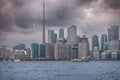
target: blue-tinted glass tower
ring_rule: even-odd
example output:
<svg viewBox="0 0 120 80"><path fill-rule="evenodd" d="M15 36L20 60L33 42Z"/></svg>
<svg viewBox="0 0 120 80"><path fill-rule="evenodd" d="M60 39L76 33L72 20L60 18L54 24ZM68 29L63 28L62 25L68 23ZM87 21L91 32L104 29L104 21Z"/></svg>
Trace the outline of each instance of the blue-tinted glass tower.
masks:
<svg viewBox="0 0 120 80"><path fill-rule="evenodd" d="M59 30L59 38L64 38L64 30L65 29L61 28Z"/></svg>
<svg viewBox="0 0 120 80"><path fill-rule="evenodd" d="M48 43L56 43L57 39L57 34L53 32L55 31L53 30L48 30Z"/></svg>
<svg viewBox="0 0 120 80"><path fill-rule="evenodd" d="M38 58L38 50L39 46L38 48L39 45L35 43L33 43L32 45L31 43L32 53L32 58L34 61L37 56Z"/></svg>
<svg viewBox="0 0 120 80"><path fill-rule="evenodd" d="M99 36L96 35L92 36L92 52L94 48L94 47L98 47L99 49L99 42L98 37Z"/></svg>
<svg viewBox="0 0 120 80"><path fill-rule="evenodd" d="M45 55L46 51L45 53L46 49L45 44L40 44L40 57L45 58Z"/></svg>
<svg viewBox="0 0 120 80"><path fill-rule="evenodd" d="M119 26L110 26L112 27L108 29L108 38L109 42L112 40L117 40L118 42L119 38Z"/></svg>
<svg viewBox="0 0 120 80"><path fill-rule="evenodd" d="M107 35L106 34L102 34L101 37L101 51L107 50L107 46L105 44L107 41Z"/></svg>
<svg viewBox="0 0 120 80"><path fill-rule="evenodd" d="M53 43L54 34L54 30L48 30L48 43Z"/></svg>

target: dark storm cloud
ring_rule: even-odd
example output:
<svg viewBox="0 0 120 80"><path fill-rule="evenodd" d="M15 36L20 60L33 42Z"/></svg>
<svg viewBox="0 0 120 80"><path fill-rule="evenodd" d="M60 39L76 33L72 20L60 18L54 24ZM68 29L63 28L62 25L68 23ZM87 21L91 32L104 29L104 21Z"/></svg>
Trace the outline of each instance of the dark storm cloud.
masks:
<svg viewBox="0 0 120 80"><path fill-rule="evenodd" d="M96 2L98 0L75 0L76 5L81 6L81 5L84 6L84 5L87 6L88 5L89 6L92 2Z"/></svg>
<svg viewBox="0 0 120 80"><path fill-rule="evenodd" d="M71 22L75 22L73 20L78 17L76 15L75 17L76 10L79 9L79 16L81 19L85 16L83 10L83 9L88 8L90 8L92 5L91 4L96 1L98 0L68 0L70 1L66 0L61 0L61 4L63 1L63 5L62 3L61 6L58 8L54 10L49 14L51 14L48 19L48 25L55 26L53 25L65 26L69 24L69 25L73 23Z"/></svg>
<svg viewBox="0 0 120 80"><path fill-rule="evenodd" d="M29 28L31 25L36 23L37 24L41 24L41 19L39 14L38 17L34 18L32 17L37 14L31 14L32 12L32 8L31 11L26 9L26 11L22 9L24 9L24 7L30 7L29 3L33 1L31 0L0 0L0 8L3 8L2 9L2 10L0 9L0 29L2 31L4 31L9 25L16 24L16 26L23 28ZM48 21L47 19L48 25L54 26L55 25L59 25L59 26L68 24L72 22L74 16L73 15L76 9L77 8L81 7L82 8L89 8L86 6L89 6L90 8L91 3L96 0L69 0L69 3L68 0L60 0L62 1L58 1L62 4L59 6L56 5L57 8L53 9L50 13L49 15L48 13ZM62 3L67 2L68 2L68 5L70 2L71 6L67 6L67 5ZM6 7L8 4L12 4L10 6L6 8ZM13 14L11 18L11 15L9 15L9 11L11 12L10 14ZM5 10L4 14L2 11L3 10ZM40 0L39 0L35 0L38 1L39 4ZM46 7L50 6L50 5L46 5ZM81 12L80 15L82 15ZM52 5L54 4L50 4Z"/></svg>
<svg viewBox="0 0 120 80"><path fill-rule="evenodd" d="M107 1L109 0L104 0L103 3L103 8L107 9L105 10L110 10L112 11L108 13L110 13L118 17L116 19L118 23L117 25L120 25L120 0L111 0Z"/></svg>
<svg viewBox="0 0 120 80"><path fill-rule="evenodd" d="M111 0L107 1L109 0L104 0L105 4L103 5L105 5L109 8L116 9L120 9L120 0Z"/></svg>
<svg viewBox="0 0 120 80"><path fill-rule="evenodd" d="M4 36L6 35L2 33L5 32L14 32L12 31L16 29L12 29L16 26L17 27L23 28L25 29L29 27L34 23L37 21L32 17L33 16L28 13L31 11L24 10L23 12L23 7L25 7L27 2L29 1L27 0L0 0L0 34L0 38L2 38L1 36L4 35Z"/></svg>
<svg viewBox="0 0 120 80"><path fill-rule="evenodd" d="M107 30L106 26L110 26L119 22L120 20L119 18L120 14L120 0L46 0L46 15L47 27L52 28L56 27L54 26L67 27L73 24L77 25L78 30L80 31L77 33L81 35L83 30L80 30L85 27L88 35L90 37L91 34L98 34L105 33ZM0 0L0 39L0 43L5 41L6 40L9 44L9 40L14 43L18 41L23 41L28 42L27 38L25 41L25 37L28 37L28 39L33 41L37 39L40 36L42 28L41 22L42 18L42 0ZM32 25L37 25L37 29L36 27L32 27ZM32 38L34 35L34 39ZM18 38L15 37L18 36Z"/></svg>
<svg viewBox="0 0 120 80"><path fill-rule="evenodd" d="M0 0L0 10L1 8L5 3L4 0Z"/></svg>
<svg viewBox="0 0 120 80"><path fill-rule="evenodd" d="M69 22L70 22L72 18L71 14L73 13L72 10L73 12L72 8L71 10L67 8L61 8L57 10L56 10L53 12L51 12L51 17L50 15L47 21L47 24L51 26L57 25L61 26L65 25Z"/></svg>
<svg viewBox="0 0 120 80"><path fill-rule="evenodd" d="M14 5L17 7L20 7L25 5L27 3L25 2L29 0L10 0L13 4Z"/></svg>
<svg viewBox="0 0 120 80"><path fill-rule="evenodd" d="M39 14L36 14L32 13L32 9L30 10L31 9L26 10L28 9L23 10L25 6L26 7L30 7L32 5L29 5L30 1L32 3L33 0L0 0L0 30L3 31L10 27L10 25L15 24L16 24L16 26L23 28L28 28L33 24L37 24L41 25L41 14L43 13L39 12L37 13ZM61 0L56 4L55 5L55 7L49 8L47 9L51 9L51 11L49 10L48 14L46 10L47 21L47 25L54 26L56 25L61 26L65 26L72 23L73 21L74 23L74 19L79 18L84 19L86 15L83 10L86 9L88 9L92 7L92 3L96 4L98 0ZM102 0L104 1L104 5L106 6L103 7L101 4L102 8L107 7L108 8L115 9L119 9L120 7L120 0ZM12 18L11 15L9 15L9 12L4 13L3 14L2 10L6 10L7 9L12 12L10 13L15 15L12 15ZM76 10L80 11L79 12L79 17L75 14L77 13ZM50 4L45 6L47 7L45 8L52 6L50 5L54 5L55 4ZM6 8L5 6L9 4L11 4L10 6ZM41 0L34 0L36 1L41 4L40 1ZM35 18L32 16L37 15L39 16ZM38 8L37 6L36 8Z"/></svg>
<svg viewBox="0 0 120 80"><path fill-rule="evenodd" d="M11 20L9 16L5 15L2 11L4 6L8 4L9 1L7 0L0 0L0 35L2 35L1 31L4 31L2 30L7 31L11 29L9 26L10 23L11 25Z"/></svg>
<svg viewBox="0 0 120 80"><path fill-rule="evenodd" d="M15 20L15 24L19 27L24 28L28 28L29 27L34 23L35 23L34 17L33 19L31 16L26 14L27 15L22 15L22 17L20 17Z"/></svg>
<svg viewBox="0 0 120 80"><path fill-rule="evenodd" d="M7 27L10 27L7 25L11 24L11 22L10 18L9 18L1 13L0 14L0 30L7 29Z"/></svg>

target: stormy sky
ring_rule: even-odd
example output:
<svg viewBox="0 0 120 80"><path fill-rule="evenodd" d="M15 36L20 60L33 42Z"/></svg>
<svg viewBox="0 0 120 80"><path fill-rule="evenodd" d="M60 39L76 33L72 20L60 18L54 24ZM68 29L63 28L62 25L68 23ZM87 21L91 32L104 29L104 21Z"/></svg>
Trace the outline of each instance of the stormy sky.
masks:
<svg viewBox="0 0 120 80"><path fill-rule="evenodd" d="M107 34L107 28L108 28L113 25L120 25L120 0L45 0L46 4L46 15L47 25L46 23L47 30L50 29L54 29L56 33L57 31L58 33L58 29L62 27L65 28L65 32L66 30L66 28L74 24L75 25L77 26L78 34L82 37L83 31L84 28L87 33L88 38L89 36L89 40L91 43L91 36L95 34L96 34L99 36L102 34ZM4 45L10 48L16 44L21 43L26 43L26 45L29 45L34 42L39 43L41 43L42 37L42 22L41 24L42 16L42 1L44 0L0 0L0 46ZM46 30L46 34L47 36L47 32Z"/></svg>

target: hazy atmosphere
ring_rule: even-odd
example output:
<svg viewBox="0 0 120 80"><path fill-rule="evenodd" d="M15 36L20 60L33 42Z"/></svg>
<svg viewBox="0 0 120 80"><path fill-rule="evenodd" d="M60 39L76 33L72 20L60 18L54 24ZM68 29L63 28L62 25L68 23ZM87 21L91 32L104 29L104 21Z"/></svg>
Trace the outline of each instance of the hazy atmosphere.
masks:
<svg viewBox="0 0 120 80"><path fill-rule="evenodd" d="M95 34L99 35L107 33L107 28L113 25L120 25L120 0L45 0L46 4L46 14L47 26L46 24L47 29L55 29L57 32L60 27L66 28L65 29L73 24L77 26L79 35L82 36L83 32L83 29L85 29L87 33L87 35L91 40L91 36ZM28 45L29 45L34 42L38 43L42 43L42 22L41 24L42 16L42 0L0 0L0 46L4 45L10 48L11 47L16 44L19 43L25 43ZM47 36L47 32L46 30L46 34Z"/></svg>

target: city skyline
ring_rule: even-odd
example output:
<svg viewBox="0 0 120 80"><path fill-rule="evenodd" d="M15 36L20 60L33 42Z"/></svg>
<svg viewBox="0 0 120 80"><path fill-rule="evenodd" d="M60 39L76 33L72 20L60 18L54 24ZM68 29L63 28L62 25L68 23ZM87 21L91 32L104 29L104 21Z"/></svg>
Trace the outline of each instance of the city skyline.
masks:
<svg viewBox="0 0 120 80"><path fill-rule="evenodd" d="M101 34L103 33L99 34L101 35L93 34L89 37L83 34L79 35L80 34L77 34L78 29L77 31L77 26L76 25L72 25L68 27L66 27L66 29L59 27L61 28L57 28L57 32L54 28L52 29L47 29L46 31L48 35L46 36L47 40L46 38L46 43L58 43L59 41L59 40L63 39L61 40L65 40L69 41L64 43L77 44L81 43L81 40L78 41L77 38L81 39L84 35L85 36L88 37L88 41L90 45L89 44L90 50L91 52L93 48L94 45L94 47L98 47L99 49L103 49L101 48L102 42L101 44L102 40L102 36L105 35L107 36L107 38L106 42L110 42L109 41L108 37L109 39L108 33L109 35L109 30L110 28L107 29L108 31L106 34ZM16 44L11 45L11 47L4 45L0 46L3 47L1 46L6 46L7 48L12 49L13 46L19 44L24 44L28 47L32 47L31 46L32 43L42 44L42 41L41 43L39 42L34 42L36 41L33 42L28 45L25 43L20 41L18 42L14 43ZM62 34L59 33L60 29L63 29L64 32L62 32L66 34L65 35L63 38L58 37ZM70 43L72 42L68 42L70 41L72 37L70 38L67 37L73 35L74 35L74 37L72 41L74 42ZM95 38L93 41L93 37L96 36L97 36L98 40L97 38L97 44ZM110 26L113 27L117 27L115 26ZM113 32L112 36L114 34L115 36L116 32L115 35ZM71 29L71 31L68 30ZM70 31L71 35L69 33ZM73 30L72 28L73 26ZM74 28L75 26L75 30ZM71 32L72 30L72 34ZM97 45L99 46L96 46Z"/></svg>
<svg viewBox="0 0 120 80"><path fill-rule="evenodd" d="M23 80L55 80L53 79L60 80L119 80L120 78L119 74L120 72L119 64L120 60L120 0L0 0L0 80L14 80L18 79Z"/></svg>
<svg viewBox="0 0 120 80"><path fill-rule="evenodd" d="M59 1L55 0L50 0L52 1L46 1L46 12L47 24L46 26L48 30L50 28L55 29L60 27L64 28L68 27L71 25L76 25L78 29L78 34L81 35L82 35L83 28L86 27L87 36L88 36L91 41L91 35L97 34L99 37L101 34L107 34L107 28L112 26L115 25L119 25L119 4L118 6L119 1L117 0L116 1L110 0L111 1L107 4L105 4L106 2L106 0L85 0L87 1L79 0L73 0L75 1L69 0L69 5L63 4L68 1L67 0L63 0ZM31 0L27 1L21 0L22 1L16 0L11 1L7 0L1 0L1 3L5 3L0 5L1 21L4 22L0 24L0 29L1 27L0 34L0 42L1 46L4 45L11 47L10 46L20 42L20 43L23 42L30 45L32 42L42 43L42 35L41 37L42 31L42 25L40 22L42 19L42 9L43 8L42 4L42 0L37 0L33 1ZM10 10L10 14L5 11ZM9 19L5 18L9 15ZM20 14L17 13L20 12ZM29 13L29 14L26 13L30 12ZM15 13L14 14L14 15L11 14ZM37 18L41 18L41 19L39 19ZM97 16L102 16L100 17Z"/></svg>
<svg viewBox="0 0 120 80"><path fill-rule="evenodd" d="M120 42L118 34L119 36L118 26L111 26L111 28L108 28L108 34L102 34L101 37L101 45L99 45L99 37L97 35L93 35L92 38L92 42L88 42L88 38L85 34L81 37L75 33L77 33L77 27L75 25L71 25L71 26L67 28L67 38L61 37L63 38L58 37L57 39L57 34L53 32L55 31L53 30L48 30L48 43L44 43L40 44L35 42L36 43L31 43L31 48L25 47L27 46L23 43L18 44L14 46L13 47L10 53L9 50L6 46L2 46L0 51L1 59L7 59L5 60L11 59L13 60L15 56L15 59L28 60L68 60L77 58L82 59L88 59L101 60L99 59L106 60L113 60L120 59ZM90 49L89 43L92 43L92 52ZM62 29L62 33L64 33L64 29L60 28L59 31L61 32ZM59 35L60 36L62 34L59 34Z"/></svg>

